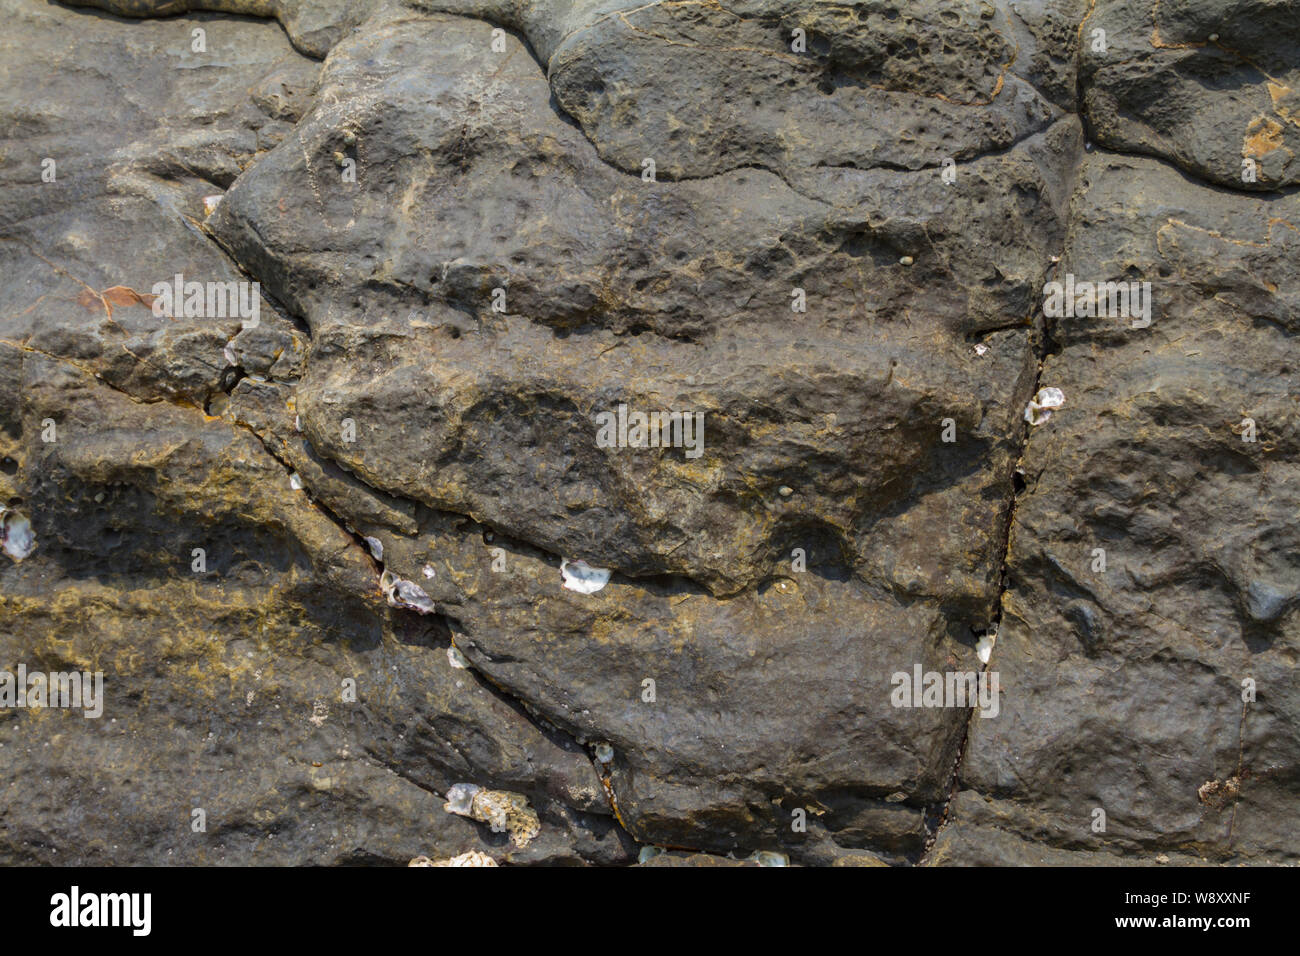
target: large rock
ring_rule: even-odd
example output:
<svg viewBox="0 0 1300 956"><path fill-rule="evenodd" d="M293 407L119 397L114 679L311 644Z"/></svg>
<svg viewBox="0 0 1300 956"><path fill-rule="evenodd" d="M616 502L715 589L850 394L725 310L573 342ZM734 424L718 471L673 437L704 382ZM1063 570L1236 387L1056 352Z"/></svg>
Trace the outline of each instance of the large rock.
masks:
<svg viewBox="0 0 1300 956"><path fill-rule="evenodd" d="M1267 190L1300 183L1300 58L1295 54L1300 40L1300 4L1292 0L1168 0L1097 0L1081 27L1079 73L1085 113L1098 141L1116 149L1165 157L1199 178L1236 189Z"/></svg>
<svg viewBox="0 0 1300 956"><path fill-rule="evenodd" d="M998 719L973 721L960 782L997 806L971 801L968 820L1068 849L1138 852L1173 851L1219 860L1245 857L1294 858L1300 718L1293 661L1300 635L1300 543L1294 521L1300 502L1300 415L1295 392L1297 309L1295 271L1300 201L1234 197L1191 183L1159 161L1094 154L1081 168L1070 241L1059 269L1084 281L1143 279L1151 283L1152 322L1095 317L1051 319L1053 346L1040 380L1065 392L1066 406L1032 434L1023 463L1029 486L1018 504L1008 563L1010 585L992 664L1001 674L1005 705Z"/></svg>
<svg viewBox="0 0 1300 956"><path fill-rule="evenodd" d="M612 788L621 821L637 839L726 850L784 838L794 809L815 807L817 826L903 854L921 850L926 807L942 801L965 712L895 709L889 676L916 663L974 662L970 644L993 619L1013 460L1035 367L1027 320L1061 230L1064 168L1078 132L1067 120L1009 154L965 164L958 189L934 171L906 176L845 169L803 173L798 191L770 173L739 169L700 183L654 183L606 166L586 139L552 111L547 81L512 38L495 54L488 24L392 12L335 48L323 72L317 110L230 191L212 221L215 236L249 271L274 277L273 292L310 325L314 347L293 398L300 425L315 451L374 488L432 510L418 532L347 518L382 543L387 569L424 587L476 667L577 739L613 745ZM700 455L598 447L594 413L619 407L699 410L706 424ZM618 572L599 597L563 591L558 565L566 557ZM232 414L270 420L282 402L243 382L232 393ZM484 530L516 552L494 576ZM652 707L639 698L647 678L661 690ZM791 312L793 289L808 295L808 313ZM794 569L795 549L808 556L809 572ZM504 312L493 312L493 288L502 289ZM340 173L355 156L356 183Z"/></svg>
<svg viewBox="0 0 1300 956"><path fill-rule="evenodd" d="M671 848L651 865L1293 862L1297 768L1296 358L1295 17L1287 3L939 2L665 4L499 0L93 0L74 7L2 0L0 122L0 381L0 670L104 672L104 716L51 708L0 709L0 742L11 770L0 790L0 858L14 862L399 863L415 860L634 864L641 843ZM1151 281L1152 320L1043 315L1045 282ZM998 706L897 706L896 676L916 670L1000 677ZM602 416L620 410L700 414L703 429L656 448L606 440ZM206 283L244 283L258 316L153 306L175 275ZM1049 386L1066 402L1031 428L1025 405Z"/></svg>

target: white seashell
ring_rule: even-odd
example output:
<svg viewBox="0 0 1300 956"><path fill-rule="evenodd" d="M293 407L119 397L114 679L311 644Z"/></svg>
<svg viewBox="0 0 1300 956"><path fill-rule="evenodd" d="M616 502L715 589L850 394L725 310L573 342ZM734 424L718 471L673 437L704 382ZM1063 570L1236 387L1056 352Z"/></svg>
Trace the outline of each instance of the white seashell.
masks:
<svg viewBox="0 0 1300 956"><path fill-rule="evenodd" d="M482 789L476 785L467 783L458 783L449 788L446 793L445 811L463 816L471 816L473 809L473 799Z"/></svg>
<svg viewBox="0 0 1300 956"><path fill-rule="evenodd" d="M435 609L434 603L423 589L411 582L405 581L399 581L396 592L403 606L425 613L434 613Z"/></svg>
<svg viewBox="0 0 1300 956"><path fill-rule="evenodd" d="M300 477L295 471L290 474L290 486L295 490L303 490L304 485Z"/></svg>
<svg viewBox="0 0 1300 956"><path fill-rule="evenodd" d="M376 561L382 561L384 549L382 543L379 539L365 535L364 539L372 555Z"/></svg>
<svg viewBox="0 0 1300 956"><path fill-rule="evenodd" d="M21 562L35 550L36 538L29 519L16 511L0 506L0 540L6 553L16 562Z"/></svg>
<svg viewBox="0 0 1300 956"><path fill-rule="evenodd" d="M990 660L992 651L996 642L996 633L990 632L981 636L976 644L976 651L980 661L984 664L988 664Z"/></svg>
<svg viewBox="0 0 1300 956"><path fill-rule="evenodd" d="M594 748L595 756L597 761L603 764L607 764L613 761L614 753L613 747L608 742L598 742Z"/></svg>
<svg viewBox="0 0 1300 956"><path fill-rule="evenodd" d="M591 566L580 560L570 562L562 559L561 570L564 587L575 592L586 594L596 593L605 587L611 575L611 571Z"/></svg>
<svg viewBox="0 0 1300 956"><path fill-rule="evenodd" d="M426 614L435 613L435 605L424 590L412 582L400 578L386 569L381 576L380 586L390 606L411 609Z"/></svg>
<svg viewBox="0 0 1300 956"><path fill-rule="evenodd" d="M450 666L455 669L470 669L470 663L463 653L454 645L450 645L447 650L447 655Z"/></svg>
<svg viewBox="0 0 1300 956"><path fill-rule="evenodd" d="M1025 420L1032 425L1041 425L1051 418L1051 410L1062 407L1065 401L1065 396L1059 388L1047 387L1040 390L1028 404L1024 414Z"/></svg>
<svg viewBox="0 0 1300 956"><path fill-rule="evenodd" d="M220 203L223 197L220 193L203 197L203 202L205 213L205 217L211 215L216 209Z"/></svg>
<svg viewBox="0 0 1300 956"><path fill-rule="evenodd" d="M1060 389L1051 387L1041 389L1037 394L1036 399L1040 407L1049 408L1058 408L1064 405L1065 397L1063 393Z"/></svg>
<svg viewBox="0 0 1300 956"><path fill-rule="evenodd" d="M426 579L433 579L436 573L435 569L429 564L425 564L422 569L422 573Z"/></svg>
<svg viewBox="0 0 1300 956"><path fill-rule="evenodd" d="M749 860L757 863L761 866L774 867L785 867L789 865L789 860L787 855L780 853L769 851L756 851L750 855Z"/></svg>

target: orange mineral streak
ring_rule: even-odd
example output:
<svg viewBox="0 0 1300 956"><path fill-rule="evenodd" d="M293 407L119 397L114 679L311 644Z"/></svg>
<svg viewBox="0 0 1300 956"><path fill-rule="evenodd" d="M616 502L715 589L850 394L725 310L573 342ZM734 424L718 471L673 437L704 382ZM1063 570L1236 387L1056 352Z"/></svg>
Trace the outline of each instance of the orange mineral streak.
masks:
<svg viewBox="0 0 1300 956"><path fill-rule="evenodd" d="M1244 157L1261 157L1280 148L1284 145L1282 124L1263 116L1256 118L1247 129L1247 134L1243 142L1242 153Z"/></svg>
<svg viewBox="0 0 1300 956"><path fill-rule="evenodd" d="M145 293L140 293L128 287L119 285L110 287L98 292L88 287L84 289L77 299L77 303L83 307L93 310L98 306L102 307L111 319L113 306L126 307L139 306L151 309L156 296Z"/></svg>

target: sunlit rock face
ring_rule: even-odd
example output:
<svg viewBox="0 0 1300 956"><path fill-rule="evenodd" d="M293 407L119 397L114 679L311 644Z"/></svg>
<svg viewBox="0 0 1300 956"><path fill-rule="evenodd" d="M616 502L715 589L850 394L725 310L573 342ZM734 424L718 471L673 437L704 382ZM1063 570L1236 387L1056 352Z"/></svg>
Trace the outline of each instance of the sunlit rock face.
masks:
<svg viewBox="0 0 1300 956"><path fill-rule="evenodd" d="M222 0L0 1L0 267L0 742L12 771L0 785L0 858L6 862L783 865L1295 861L1300 727L1294 663L1300 636L1300 408L1296 400L1300 9L1283 2L807 2L698 3ZM102 675L102 715L51 694L71 674Z"/></svg>

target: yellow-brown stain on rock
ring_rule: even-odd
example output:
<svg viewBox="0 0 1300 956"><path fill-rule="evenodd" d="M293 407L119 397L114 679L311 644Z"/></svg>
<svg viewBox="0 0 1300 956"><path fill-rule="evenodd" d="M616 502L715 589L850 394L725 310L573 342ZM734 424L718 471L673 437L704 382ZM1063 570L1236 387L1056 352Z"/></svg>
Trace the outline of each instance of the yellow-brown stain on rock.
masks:
<svg viewBox="0 0 1300 956"><path fill-rule="evenodd" d="M1282 132L1283 128L1281 124L1267 117L1259 116L1252 121L1243 140L1242 153L1244 157L1259 158L1283 146Z"/></svg>

